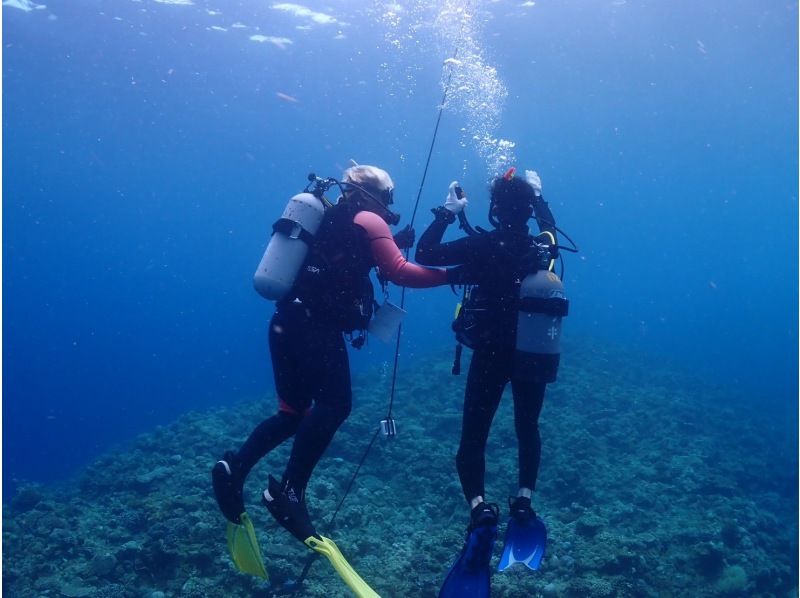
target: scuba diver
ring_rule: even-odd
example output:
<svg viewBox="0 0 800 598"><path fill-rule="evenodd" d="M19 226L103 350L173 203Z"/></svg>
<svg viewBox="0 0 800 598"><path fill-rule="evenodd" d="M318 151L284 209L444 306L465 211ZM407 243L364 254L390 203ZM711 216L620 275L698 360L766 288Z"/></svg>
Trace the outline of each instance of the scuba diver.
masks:
<svg viewBox="0 0 800 598"><path fill-rule="evenodd" d="M405 260L398 246L413 246L413 230L409 226L394 238L388 225L396 225L400 216L392 212L394 182L386 171L371 165L355 165L345 171L341 180L316 178L312 173L307 191L294 196L275 226L269 245L253 278L257 292L277 303L269 328L269 344L278 401L277 412L260 423L237 451L228 451L212 468L212 485L219 508L229 522L229 545L238 568L266 577L263 564L250 570L239 563L261 558L238 553L230 538L242 538L242 551L246 553L255 539L244 505L243 486L249 473L258 461L289 438L295 437L291 452L280 481L270 475L262 501L276 521L300 541L329 558L346 583L360 596L375 595L346 562L331 541L318 534L306 508L306 489L312 472L340 426L350 414L352 393L345 334L356 349L362 345L373 310L374 296L369 274L377 266L380 279L416 289L446 284L446 270L420 267ZM322 193L335 184L342 192L336 204L329 203Z"/></svg>
<svg viewBox="0 0 800 598"><path fill-rule="evenodd" d="M461 344L473 349L465 392L461 435L456 464L463 492L471 511L464 548L450 571L438 596L490 596L490 560L497 533L499 507L485 500L485 450L490 428L505 386L510 382L512 387L519 468L517 496L509 498L510 515L500 571L519 561L537 570L545 549L546 528L531 506L540 462L541 444L538 423L547 384L555 381L559 362L560 323L568 308L559 278L551 271L558 253L557 231L551 211L541 195L541 181L535 171L526 171L526 179L515 177L513 168L491 182L489 219L495 230L472 229L463 212L468 200L456 181L451 183L445 204L432 210L435 218L418 242L415 258L418 263L430 266L457 266L448 270L449 283L465 287L465 296L453 326L459 342L453 373L459 373ZM449 242L441 242L446 228L458 218L468 236ZM529 235L527 221L532 217L536 217L540 235Z"/></svg>

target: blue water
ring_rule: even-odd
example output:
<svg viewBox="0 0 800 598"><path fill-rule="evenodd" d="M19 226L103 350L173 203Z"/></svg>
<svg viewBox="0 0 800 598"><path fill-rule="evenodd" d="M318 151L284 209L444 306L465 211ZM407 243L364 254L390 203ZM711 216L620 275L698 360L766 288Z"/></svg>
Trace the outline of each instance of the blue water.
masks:
<svg viewBox="0 0 800 598"><path fill-rule="evenodd" d="M273 223L289 196L303 187L308 171L338 177L350 158L384 167L393 175L404 224L409 222L442 95L442 64L462 42L428 18L446 3L406 3L396 19L386 15L389 3L316 2L306 5L337 20L328 24L266 3L173 5L150 1L57 1L27 12L14 0L3 12L3 500L24 480L48 482L69 476L102 451L183 413L273 393L265 329L272 307L253 291L251 279ZM572 304L565 332L574 338L673 363L678 371L742 392L786 420L787 439L794 438L798 387L797 3L562 1L523 6L519 0L478 3L475 45L508 92L494 136L513 141L514 165L539 170L553 214L582 250L578 257L567 256L565 282ZM485 223L488 161L468 136L469 116L450 105L444 110L416 224L419 235L455 177L469 194L472 222ZM454 303L449 289L409 292L402 358L411 362L426 351L453 345L446 322ZM392 350L375 341L352 359L356 372L388 362ZM253 41L254 34L291 40Z"/></svg>

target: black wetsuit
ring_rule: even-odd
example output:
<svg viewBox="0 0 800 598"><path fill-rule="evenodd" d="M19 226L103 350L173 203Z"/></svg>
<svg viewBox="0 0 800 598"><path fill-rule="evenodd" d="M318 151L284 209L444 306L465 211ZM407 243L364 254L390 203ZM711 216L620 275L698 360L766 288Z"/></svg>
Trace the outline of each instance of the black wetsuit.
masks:
<svg viewBox="0 0 800 598"><path fill-rule="evenodd" d="M349 361L343 333L366 328L372 308L372 288L368 275L373 265L369 240L363 230L352 221L356 210L342 203L326 212L326 220L298 279L288 296L277 303L269 328L269 344L279 404L278 412L257 426L238 453L245 477L258 460L290 437L296 436L284 475L284 482L300 490L305 488L313 470L339 427L350 414L352 397Z"/></svg>
<svg viewBox="0 0 800 598"><path fill-rule="evenodd" d="M269 344L279 404L278 412L258 425L238 452L244 479L258 460L290 437L296 436L282 482L301 492L305 489L313 470L339 427L350 414L352 398L349 361L343 333L361 333L368 326L374 301L370 270L377 265L387 280L401 285L418 288L445 284L445 270L430 270L407 262L402 256L386 223L378 216L345 201L325 211L325 219L293 287L287 296L278 302L269 327ZM352 344L357 347L363 338L360 334Z"/></svg>
<svg viewBox="0 0 800 598"><path fill-rule="evenodd" d="M440 209L435 220L422 235L417 246L415 258L418 263L431 266L460 266L449 271L449 281L454 284L478 285L489 306L493 328L490 341L475 348L469 370L465 395L461 439L456 461L463 492L468 502L477 496L485 496L485 448L491 425L506 384L510 381L512 388L519 461L519 486L534 490L540 461L541 445L538 424L547 382L554 381L558 363L557 359L541 362L541 371L521 377L513 371L520 277L517 256L527 253L532 240L526 225L499 228L488 233L472 235L445 243L440 242L448 225L455 220ZM535 206L540 229L555 234L553 218L545 202L540 199Z"/></svg>

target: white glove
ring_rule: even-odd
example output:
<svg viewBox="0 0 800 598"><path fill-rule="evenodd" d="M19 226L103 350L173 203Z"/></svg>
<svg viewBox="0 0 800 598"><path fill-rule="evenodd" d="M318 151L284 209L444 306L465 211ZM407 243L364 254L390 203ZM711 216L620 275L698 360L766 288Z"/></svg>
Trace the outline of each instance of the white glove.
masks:
<svg viewBox="0 0 800 598"><path fill-rule="evenodd" d="M444 207L452 213L457 214L461 212L466 206L468 202L467 197L457 198L456 189L459 185L458 181L453 181L449 186L449 191L444 204Z"/></svg>
<svg viewBox="0 0 800 598"><path fill-rule="evenodd" d="M537 172L532 170L525 170L525 179L531 186L534 190L535 196L541 196L542 192L542 185L541 180Z"/></svg>

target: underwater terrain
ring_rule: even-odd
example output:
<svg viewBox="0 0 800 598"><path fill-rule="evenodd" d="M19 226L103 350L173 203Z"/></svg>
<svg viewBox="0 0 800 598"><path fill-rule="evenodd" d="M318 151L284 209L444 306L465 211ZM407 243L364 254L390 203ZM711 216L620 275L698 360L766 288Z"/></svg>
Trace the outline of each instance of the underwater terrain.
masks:
<svg viewBox="0 0 800 598"><path fill-rule="evenodd" d="M518 565L492 577L493 597L797 596L797 454L791 426L763 409L763 397L744 396L735 390L708 386L665 364L644 363L632 355L592 346L566 345L558 383L549 388L541 421L543 458L534 505L549 527L547 553L538 573ZM270 575L269 583L235 571L225 546L225 523L210 492L210 467L224 450L238 445L257 422L275 408L272 396L257 401L232 399L230 408L190 413L97 460L72 481L55 486L25 485L3 509L3 595L21 598L187 598L301 596L334 598L351 594L324 558L313 563L302 586L296 582L310 553L272 520L257 500L269 473L279 475L288 455L288 443L264 459L252 472L244 491ZM318 529L333 537L356 570L383 597L433 597L461 546L468 516L454 467L465 378L450 375L452 354L414 355L400 371L395 412L400 436L390 440L381 437L373 447L331 530L325 524L341 497L386 406L388 381L385 368L354 374L354 409L318 466L309 486L309 509ZM487 494L501 505L501 523L493 566L502 548L507 496L516 490L516 448L509 395L498 412L487 451Z"/></svg>

